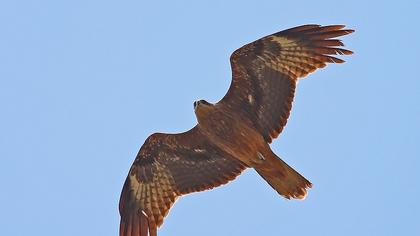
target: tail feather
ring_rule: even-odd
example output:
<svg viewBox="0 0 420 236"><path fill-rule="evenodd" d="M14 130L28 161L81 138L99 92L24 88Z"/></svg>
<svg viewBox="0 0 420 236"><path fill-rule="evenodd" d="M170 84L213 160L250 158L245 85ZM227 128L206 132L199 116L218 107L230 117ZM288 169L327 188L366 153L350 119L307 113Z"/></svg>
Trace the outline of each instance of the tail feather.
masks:
<svg viewBox="0 0 420 236"><path fill-rule="evenodd" d="M307 189L312 188L312 183L311 183L291 167L273 153L271 153L272 157L267 159L266 164L255 168L259 175L267 181L267 183L281 195L286 198L289 199L293 198L302 200L306 198L307 193Z"/></svg>
<svg viewBox="0 0 420 236"><path fill-rule="evenodd" d="M120 236L157 236L157 229L156 225L152 224L150 224L148 217L144 211L138 211L138 212L128 215L128 217L122 218L121 217L120 228Z"/></svg>

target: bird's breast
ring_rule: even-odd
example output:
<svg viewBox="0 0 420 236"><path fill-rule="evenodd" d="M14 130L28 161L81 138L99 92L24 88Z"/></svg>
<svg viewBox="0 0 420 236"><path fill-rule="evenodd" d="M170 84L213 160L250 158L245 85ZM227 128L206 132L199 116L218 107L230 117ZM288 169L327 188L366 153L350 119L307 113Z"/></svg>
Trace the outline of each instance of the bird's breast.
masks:
<svg viewBox="0 0 420 236"><path fill-rule="evenodd" d="M247 163L252 153L257 153L265 143L262 137L252 125L249 121L245 120L243 116L215 110L214 112L209 112L206 117L203 117L199 122L200 127L210 140L222 149L245 163Z"/></svg>

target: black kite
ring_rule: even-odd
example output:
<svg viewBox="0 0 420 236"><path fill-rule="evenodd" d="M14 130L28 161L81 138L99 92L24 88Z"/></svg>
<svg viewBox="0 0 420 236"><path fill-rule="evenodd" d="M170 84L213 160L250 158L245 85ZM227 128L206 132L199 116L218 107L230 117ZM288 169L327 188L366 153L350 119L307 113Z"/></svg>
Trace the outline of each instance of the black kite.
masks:
<svg viewBox="0 0 420 236"><path fill-rule="evenodd" d="M130 170L122 191L119 208L121 217L120 236L156 236L158 227L163 223L164 218L177 198L188 193L210 189L226 183L234 179L246 168L254 168L279 194L288 199L292 198L303 199L312 184L273 153L268 144L282 132L290 113L296 86L298 80L319 68L325 67L327 63L341 63L345 61L329 55L340 54L349 55L353 52L337 47L344 45L336 37L352 33L353 30L344 29L343 25L322 26L318 25L303 25L267 36L244 46L233 52L230 59L233 75L231 86L222 100L215 104L202 100L194 102L194 108L198 123L195 127L185 133L171 134L156 133L149 136L141 148Z"/></svg>

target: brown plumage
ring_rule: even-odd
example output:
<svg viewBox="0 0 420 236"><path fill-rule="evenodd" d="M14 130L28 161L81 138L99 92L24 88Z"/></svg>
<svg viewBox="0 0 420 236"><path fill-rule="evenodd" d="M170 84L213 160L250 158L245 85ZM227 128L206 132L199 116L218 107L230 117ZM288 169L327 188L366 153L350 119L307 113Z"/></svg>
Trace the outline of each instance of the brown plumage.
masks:
<svg viewBox="0 0 420 236"><path fill-rule="evenodd" d="M233 77L230 88L224 98L214 105L202 100L193 103L198 123L192 130L178 134L152 134L143 144L130 170L122 191L119 208L121 217L120 236L156 236L158 227L163 223L164 218L177 198L185 194L214 188L235 179L245 168L253 168L281 195L288 199L292 198L303 199L312 184L273 153L268 144L282 132L289 116L298 79L305 76L319 68L325 67L327 63L341 63L345 61L329 55L339 54L350 55L351 51L336 47L344 45L340 41L334 38L354 32L341 25L324 26L314 25L303 25L270 35L239 48L231 56L231 62Z"/></svg>

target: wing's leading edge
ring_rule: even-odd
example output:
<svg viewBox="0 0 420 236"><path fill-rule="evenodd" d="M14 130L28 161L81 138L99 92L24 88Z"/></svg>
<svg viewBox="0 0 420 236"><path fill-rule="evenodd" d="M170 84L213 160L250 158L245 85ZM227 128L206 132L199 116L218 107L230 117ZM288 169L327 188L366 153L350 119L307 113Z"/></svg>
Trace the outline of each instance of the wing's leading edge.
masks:
<svg viewBox="0 0 420 236"><path fill-rule="evenodd" d="M158 227L162 224L171 207L178 197L191 192L201 191L213 188L226 183L234 179L245 169L245 165L209 142L197 127L187 132L179 134L152 134L145 142L141 148L130 170L122 191L119 208L121 217L120 228L120 236L147 236L147 232L152 236L156 236Z"/></svg>

